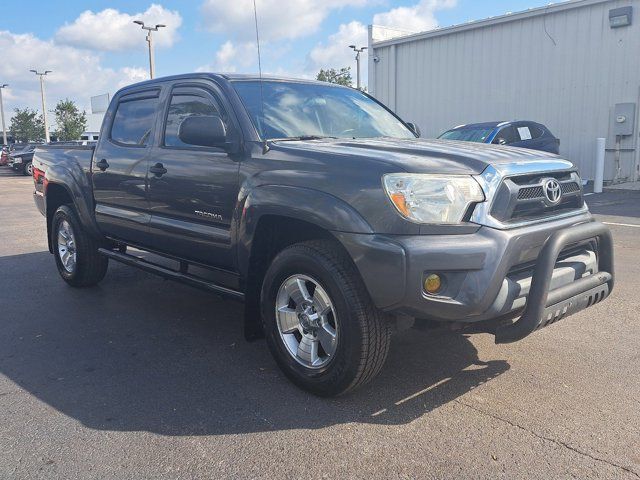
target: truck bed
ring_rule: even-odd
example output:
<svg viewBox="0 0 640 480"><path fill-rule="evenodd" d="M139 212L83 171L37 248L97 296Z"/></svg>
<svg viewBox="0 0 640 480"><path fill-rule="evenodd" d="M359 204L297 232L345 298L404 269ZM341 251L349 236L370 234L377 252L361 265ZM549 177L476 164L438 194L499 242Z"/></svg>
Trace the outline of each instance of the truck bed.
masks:
<svg viewBox="0 0 640 480"><path fill-rule="evenodd" d="M93 154L96 146L70 145L46 145L36 148L34 155L34 167L40 168L45 171L48 166L57 165L66 168L79 168L86 173L90 171Z"/></svg>
<svg viewBox="0 0 640 480"><path fill-rule="evenodd" d="M34 194L35 203L41 212L45 213L44 197L45 177L49 180L54 178L65 180L60 184L71 185L80 185L85 188L77 192L68 192L73 196L86 196L87 205L93 205L90 173L92 160L95 146L69 145L46 145L35 149L33 160L33 175L35 187Z"/></svg>

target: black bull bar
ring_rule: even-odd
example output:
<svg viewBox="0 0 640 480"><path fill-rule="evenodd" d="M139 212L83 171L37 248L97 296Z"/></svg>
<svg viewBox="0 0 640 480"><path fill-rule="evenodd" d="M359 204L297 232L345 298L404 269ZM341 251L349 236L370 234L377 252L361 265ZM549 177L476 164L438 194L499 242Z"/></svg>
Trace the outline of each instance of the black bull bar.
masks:
<svg viewBox="0 0 640 480"><path fill-rule="evenodd" d="M522 339L536 330L551 324L600 302L610 294L614 286L613 244L610 230L600 222L589 222L557 231L548 238L540 252L534 270L530 290L523 313L519 319L508 325L499 326L495 333L495 343L510 343ZM566 245L594 238L598 241L598 272L553 290L549 290L553 272L560 252Z"/></svg>

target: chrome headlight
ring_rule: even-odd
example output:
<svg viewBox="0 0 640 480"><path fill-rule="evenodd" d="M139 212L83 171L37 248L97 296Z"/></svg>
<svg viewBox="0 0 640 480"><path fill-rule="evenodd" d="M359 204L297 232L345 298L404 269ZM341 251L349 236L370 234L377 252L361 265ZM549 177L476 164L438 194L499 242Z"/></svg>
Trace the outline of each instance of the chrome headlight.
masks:
<svg viewBox="0 0 640 480"><path fill-rule="evenodd" d="M383 175L383 181L384 187L389 197L396 208L403 216L414 222L426 224L451 224L460 223L471 204L484 201L485 199L482 189L476 180L468 175L440 175L399 173Z"/></svg>

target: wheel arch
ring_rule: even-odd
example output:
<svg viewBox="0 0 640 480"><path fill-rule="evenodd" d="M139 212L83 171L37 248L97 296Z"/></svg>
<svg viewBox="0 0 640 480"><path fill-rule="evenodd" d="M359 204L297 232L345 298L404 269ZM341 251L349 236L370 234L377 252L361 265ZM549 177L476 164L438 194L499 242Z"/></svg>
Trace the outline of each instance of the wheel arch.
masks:
<svg viewBox="0 0 640 480"><path fill-rule="evenodd" d="M70 175L61 178L59 175L51 175L52 171L48 170L47 172L45 196L45 205L49 251L53 253L50 236L51 232L51 221L56 210L62 205L68 204L72 205L78 216L82 224L87 230L91 234L99 239L100 234L94 219L93 214L92 202L88 200L83 188L92 192L90 185L83 186L79 185Z"/></svg>
<svg viewBox="0 0 640 480"><path fill-rule="evenodd" d="M330 232L373 233L372 228L360 214L352 207L341 199L324 192L308 188L273 185L267 185L255 188L244 199L240 213L237 243L238 267L241 275L246 276L255 242L259 237L255 235L260 232L258 228L264 220L271 221L275 218L297 222L303 222L311 230L318 232L326 232L327 236L319 238L335 238Z"/></svg>
<svg viewBox="0 0 640 480"><path fill-rule="evenodd" d="M322 239L334 241L337 247L347 251L334 233L341 231L372 233L370 225L350 206L336 197L316 190L295 187L265 186L256 189L244 199L237 242L238 265L241 276L244 280L245 300L245 336L249 339L262 337L260 321L260 291L265 272L270 262L278 252L290 245L304 241Z"/></svg>

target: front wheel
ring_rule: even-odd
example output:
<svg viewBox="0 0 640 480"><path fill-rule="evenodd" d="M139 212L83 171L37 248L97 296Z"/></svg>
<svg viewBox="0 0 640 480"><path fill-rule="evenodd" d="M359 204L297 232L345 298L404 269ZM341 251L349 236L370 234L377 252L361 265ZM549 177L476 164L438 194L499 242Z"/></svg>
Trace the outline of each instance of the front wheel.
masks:
<svg viewBox="0 0 640 480"><path fill-rule="evenodd" d="M75 287L86 287L95 285L103 279L106 273L109 260L98 252L99 243L84 230L73 208L67 205L62 205L56 211L52 219L51 232L51 242L59 274L67 283Z"/></svg>
<svg viewBox="0 0 640 480"><path fill-rule="evenodd" d="M23 175L28 176L32 176L33 172L33 169L32 162L28 162L24 165L23 170Z"/></svg>
<svg viewBox="0 0 640 480"><path fill-rule="evenodd" d="M373 304L355 267L346 253L336 243L329 241L311 241L290 246L278 254L267 271L262 290L262 314L268 345L278 364L289 379L302 388L322 396L331 396L343 394L371 380L382 368L388 352L390 340L390 328L386 318Z"/></svg>

